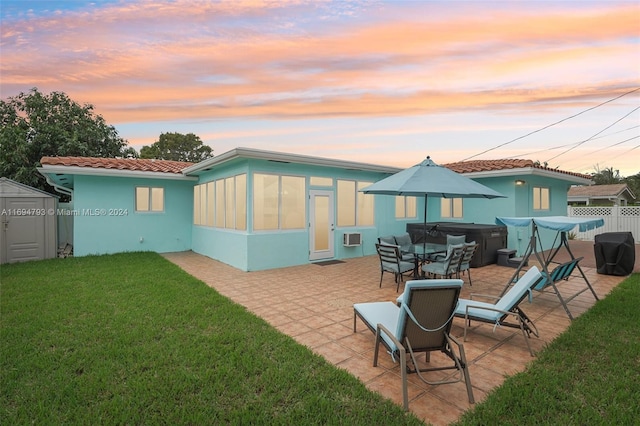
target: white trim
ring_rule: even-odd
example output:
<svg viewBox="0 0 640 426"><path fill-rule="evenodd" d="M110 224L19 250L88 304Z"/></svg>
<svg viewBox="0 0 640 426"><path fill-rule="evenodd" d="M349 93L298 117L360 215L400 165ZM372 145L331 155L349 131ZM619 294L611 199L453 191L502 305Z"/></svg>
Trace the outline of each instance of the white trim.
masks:
<svg viewBox="0 0 640 426"><path fill-rule="evenodd" d="M237 158L257 159L290 163L332 167L365 171L380 172L393 174L403 170L399 168L363 163L317 157L295 154L284 153L246 148L236 148L218 156L197 163L182 170L182 172L186 175L203 171L210 169L215 166Z"/></svg>
<svg viewBox="0 0 640 426"><path fill-rule="evenodd" d="M167 180L177 180L198 181L197 177L186 176L180 173L162 172L137 171L131 170L114 169L87 167L49 165L44 165L36 169L42 174L61 174L76 175L99 176L121 177L138 178L162 179Z"/></svg>
<svg viewBox="0 0 640 426"><path fill-rule="evenodd" d="M591 179L587 179L553 170L541 169L533 167L529 167L525 168L519 168L489 171L463 173L464 176L471 178L505 177L512 176L520 176L527 175L547 177L579 184L591 184Z"/></svg>

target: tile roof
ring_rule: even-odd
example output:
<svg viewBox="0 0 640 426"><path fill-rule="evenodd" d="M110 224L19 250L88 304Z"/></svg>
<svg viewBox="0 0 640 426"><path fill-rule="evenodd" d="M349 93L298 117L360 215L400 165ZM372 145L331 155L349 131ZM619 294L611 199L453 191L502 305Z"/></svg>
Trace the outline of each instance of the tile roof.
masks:
<svg viewBox="0 0 640 426"><path fill-rule="evenodd" d="M43 157L40 161L42 165L56 165L121 170L172 173L178 174L195 163L165 160L143 159L115 158L71 157ZM445 164L444 166L458 173L463 173L494 171L498 171L510 169L535 168L588 179L592 176L545 167L531 160L517 159L503 159L501 160L476 160Z"/></svg>
<svg viewBox="0 0 640 426"><path fill-rule="evenodd" d="M182 170L192 165L194 163L167 160L147 159L111 158L74 157L44 157L39 161L43 165L48 165L69 166L93 168L121 170L149 172L158 172L180 174Z"/></svg>
<svg viewBox="0 0 640 426"><path fill-rule="evenodd" d="M546 167L537 162L531 160L521 159L499 159L497 160L475 160L444 164L444 166L458 173L467 173L478 172L495 171L524 168L534 168L578 177L586 179L591 179L591 176L579 173L560 170L558 169Z"/></svg>
<svg viewBox="0 0 640 426"><path fill-rule="evenodd" d="M568 196L599 197L618 196L627 189L628 189L626 184L611 184L607 185L576 186L571 187L568 192Z"/></svg>

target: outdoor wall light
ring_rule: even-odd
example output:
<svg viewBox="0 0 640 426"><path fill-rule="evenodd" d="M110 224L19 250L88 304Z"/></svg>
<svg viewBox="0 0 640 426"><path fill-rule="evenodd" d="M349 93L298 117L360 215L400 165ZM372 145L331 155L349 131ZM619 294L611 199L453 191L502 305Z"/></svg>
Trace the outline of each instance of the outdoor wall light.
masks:
<svg viewBox="0 0 640 426"><path fill-rule="evenodd" d="M516 180L515 183L517 186L521 186L525 185L526 182L523 180Z"/></svg>

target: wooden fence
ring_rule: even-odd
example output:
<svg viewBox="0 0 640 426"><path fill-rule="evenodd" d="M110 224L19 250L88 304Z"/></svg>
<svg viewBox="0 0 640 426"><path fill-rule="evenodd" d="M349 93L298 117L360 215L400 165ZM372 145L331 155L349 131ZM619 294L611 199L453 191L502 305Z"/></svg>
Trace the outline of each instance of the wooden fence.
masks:
<svg viewBox="0 0 640 426"><path fill-rule="evenodd" d="M604 219L604 226L587 232L576 232L576 239L583 240L594 241L595 235L607 232L631 232L636 244L640 244L640 206L583 206L573 207L569 206L567 215L571 217L596 217Z"/></svg>

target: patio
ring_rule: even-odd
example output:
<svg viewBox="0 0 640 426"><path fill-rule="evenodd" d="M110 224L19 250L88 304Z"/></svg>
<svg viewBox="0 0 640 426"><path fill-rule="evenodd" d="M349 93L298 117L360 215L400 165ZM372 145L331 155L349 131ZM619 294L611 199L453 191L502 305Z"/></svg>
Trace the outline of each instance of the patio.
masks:
<svg viewBox="0 0 640 426"><path fill-rule="evenodd" d="M224 295L267 321L276 328L317 353L333 364L348 371L365 383L367 387L402 405L402 395L398 364L394 364L389 356L382 356L378 367L372 367L374 336L358 319L357 332L353 332L353 303L393 300L398 296L392 276L386 273L381 288L377 287L380 277L378 256L370 256L324 265L307 265L257 272L243 272L207 257L192 252L166 253L166 258ZM504 377L524 370L531 358L519 329L494 328L490 325L474 323L465 345L476 402L481 402L489 391L502 383ZM410 375L409 394L411 411L418 417L434 425L447 424L456 420L469 406L464 383L430 386ZM538 327L540 337L529 340L534 351L539 351L571 323L555 294L534 292L533 304L524 302L522 306ZM498 295L515 270L508 267L491 265L472 269L473 287L469 287L466 275L461 297L467 298L471 292ZM599 297L603 297L626 277L600 275L596 273L592 241L572 241L570 245L575 257L586 256L580 265ZM575 317L596 303L588 290L569 303L569 308ZM560 285L560 292L568 295L583 287L583 281L579 274ZM451 333L462 340L463 320L455 318ZM432 356L431 364L439 362L439 356ZM566 259L559 255L557 260Z"/></svg>

